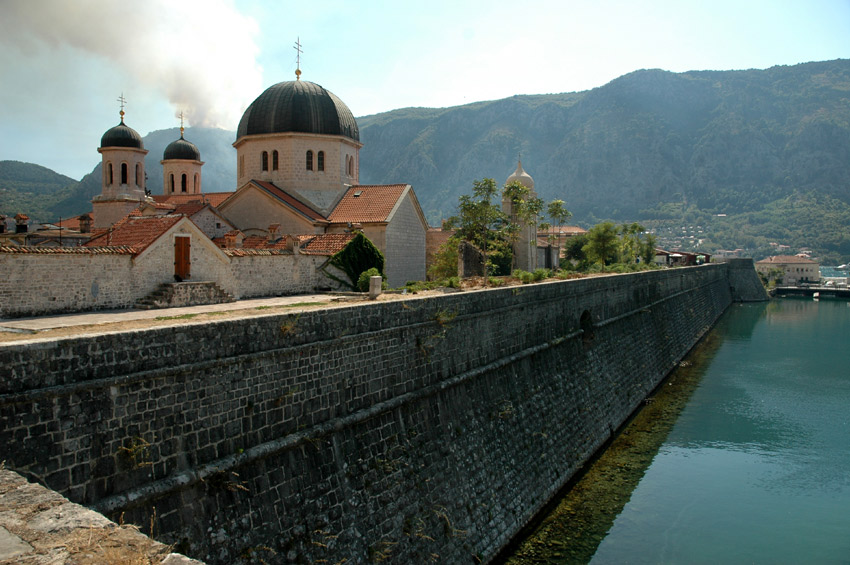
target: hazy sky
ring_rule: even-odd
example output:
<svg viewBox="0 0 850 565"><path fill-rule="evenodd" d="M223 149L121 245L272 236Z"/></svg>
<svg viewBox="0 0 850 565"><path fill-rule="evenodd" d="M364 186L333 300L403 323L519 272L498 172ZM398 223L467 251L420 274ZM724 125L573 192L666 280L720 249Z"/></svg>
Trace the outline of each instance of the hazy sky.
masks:
<svg viewBox="0 0 850 565"><path fill-rule="evenodd" d="M747 69L850 57L850 0L690 0L623 2L602 0L502 1L427 0L290 2L278 0L0 0L0 159L34 162L75 178L83 177L101 159L96 151L103 131L118 123L118 95L127 97L126 123L141 133L180 125L176 115L183 109L189 125L209 125L235 130L244 109L269 85L294 79L297 37L303 46L302 79L316 82L341 97L357 117L409 106L443 107L522 94L569 92L591 89L637 69L658 68L673 71Z"/></svg>

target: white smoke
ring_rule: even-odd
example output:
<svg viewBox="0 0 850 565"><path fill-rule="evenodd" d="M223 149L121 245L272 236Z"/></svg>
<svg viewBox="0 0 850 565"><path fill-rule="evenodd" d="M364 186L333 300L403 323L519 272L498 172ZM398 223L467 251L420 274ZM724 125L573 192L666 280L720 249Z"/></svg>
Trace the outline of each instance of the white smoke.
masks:
<svg viewBox="0 0 850 565"><path fill-rule="evenodd" d="M262 70L257 61L259 49L254 39L260 33L256 21L239 13L230 0L71 0L3 0L0 4L0 33L3 43L12 42L23 55L47 48L60 49L66 46L100 56L112 62L136 81L163 94L174 107L175 115L183 112L189 125L234 128L247 104L259 93L262 85Z"/></svg>

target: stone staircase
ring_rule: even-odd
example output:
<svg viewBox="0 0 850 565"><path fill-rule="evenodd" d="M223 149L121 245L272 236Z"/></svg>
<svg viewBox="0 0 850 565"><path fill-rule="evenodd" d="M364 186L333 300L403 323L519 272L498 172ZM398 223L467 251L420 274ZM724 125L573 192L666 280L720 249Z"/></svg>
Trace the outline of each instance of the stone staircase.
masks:
<svg viewBox="0 0 850 565"><path fill-rule="evenodd" d="M135 303L134 307L138 309L155 309L235 302L235 298L221 288L214 282L177 282L175 283L163 283L153 292Z"/></svg>

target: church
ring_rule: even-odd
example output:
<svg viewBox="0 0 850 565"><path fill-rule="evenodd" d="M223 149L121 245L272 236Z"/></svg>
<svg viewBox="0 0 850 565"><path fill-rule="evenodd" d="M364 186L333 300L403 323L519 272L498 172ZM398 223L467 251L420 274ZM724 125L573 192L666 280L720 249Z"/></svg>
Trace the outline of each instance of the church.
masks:
<svg viewBox="0 0 850 565"><path fill-rule="evenodd" d="M240 120L236 139L237 179L233 192L204 193L201 151L182 134L162 152L164 194L151 195L146 189L145 157L147 153L141 136L124 121L123 96L119 123L104 133L98 148L102 161L101 192L92 199L92 212L60 223L65 235L74 227L81 237L90 235L84 245L69 247L70 238L33 247L16 239L0 244L0 318L111 308L158 307L229 301L242 298L287 295L339 288L338 280L347 278L328 261L361 232L385 255L384 273L390 287L400 287L410 280L425 280L427 222L410 184L366 185L359 184L361 142L357 122L347 105L321 85L301 80L299 68L295 80L272 85L254 100Z"/></svg>
<svg viewBox="0 0 850 565"><path fill-rule="evenodd" d="M410 184L359 185L360 155L361 146L357 122L347 104L318 84L302 80L298 69L295 80L275 84L264 91L246 109L238 126L235 146L237 163L236 191L204 194L202 183L203 162L198 148L182 136L167 146L162 157L164 195L148 195L144 188L144 147L141 135L125 124L123 108L120 123L103 134L99 150L103 164L102 193L93 199L93 230L118 231L125 217L188 213L195 224L222 249L263 240L272 247L277 236L307 242L326 234L345 235L359 230L385 254L385 275L390 286L400 286L410 280L424 280L427 222ZM92 238L88 246L103 246L107 235Z"/></svg>

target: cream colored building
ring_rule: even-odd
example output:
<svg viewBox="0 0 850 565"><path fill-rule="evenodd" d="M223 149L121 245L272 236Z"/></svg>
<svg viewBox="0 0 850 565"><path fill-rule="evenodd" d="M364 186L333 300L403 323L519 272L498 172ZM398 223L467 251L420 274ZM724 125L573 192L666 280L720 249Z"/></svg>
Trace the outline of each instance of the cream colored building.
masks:
<svg viewBox="0 0 850 565"><path fill-rule="evenodd" d="M795 256L772 256L755 263L756 270L768 277L771 270L778 270L782 272L782 278L781 285L786 286L792 286L797 285L802 282L813 283L819 282L820 278L819 266L818 262L808 258Z"/></svg>

